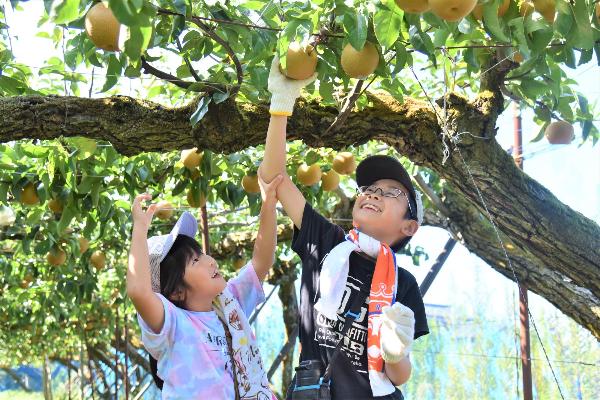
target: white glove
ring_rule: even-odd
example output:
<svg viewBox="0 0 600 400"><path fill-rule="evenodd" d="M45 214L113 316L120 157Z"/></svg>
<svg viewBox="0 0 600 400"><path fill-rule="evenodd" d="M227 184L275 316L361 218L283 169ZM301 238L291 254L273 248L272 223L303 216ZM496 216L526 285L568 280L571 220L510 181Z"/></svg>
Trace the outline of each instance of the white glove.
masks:
<svg viewBox="0 0 600 400"><path fill-rule="evenodd" d="M381 316L382 320L380 331L380 341L382 356L385 362L392 363L396 363L406 356L410 353L414 337L415 322L413 310L397 302L390 306L383 307Z"/></svg>
<svg viewBox="0 0 600 400"><path fill-rule="evenodd" d="M279 60L276 54L272 63L268 80L268 89L272 94L270 109L270 113L274 115L291 116L293 111L294 105L296 100L300 95L301 89L316 79L317 75L316 71L310 78L302 80L294 80L288 78L279 71Z"/></svg>

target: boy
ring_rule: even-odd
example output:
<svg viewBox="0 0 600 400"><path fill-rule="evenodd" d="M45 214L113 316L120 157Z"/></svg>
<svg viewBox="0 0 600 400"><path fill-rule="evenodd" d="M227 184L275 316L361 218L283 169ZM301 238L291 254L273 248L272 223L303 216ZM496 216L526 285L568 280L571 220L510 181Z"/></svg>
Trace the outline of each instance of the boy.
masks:
<svg viewBox="0 0 600 400"><path fill-rule="evenodd" d="M408 356L414 339L429 333L423 303L416 280L408 271L396 266L394 254L406 245L417 230L422 218L422 205L407 173L399 162L391 157L383 156L368 157L359 164L355 175L359 188L352 214L355 228L345 237L342 228L328 221L311 207L286 173L286 124L301 89L316 77L301 81L288 79L280 73L277 59L274 59L269 78L269 89L272 94L270 110L271 117L266 140L265 157L258 172L267 183L280 174L285 176L277 189L277 197L295 225L292 247L302 260L300 300L300 361L315 360L322 363L321 376L330 362L330 387L332 399L403 399L402 393L395 387L406 382L410 376L411 364ZM351 327L343 334L346 318L354 318ZM288 393L289 399L294 388L301 386L293 382ZM358 309L352 304L364 298ZM335 349L340 339L341 350L337 353Z"/></svg>

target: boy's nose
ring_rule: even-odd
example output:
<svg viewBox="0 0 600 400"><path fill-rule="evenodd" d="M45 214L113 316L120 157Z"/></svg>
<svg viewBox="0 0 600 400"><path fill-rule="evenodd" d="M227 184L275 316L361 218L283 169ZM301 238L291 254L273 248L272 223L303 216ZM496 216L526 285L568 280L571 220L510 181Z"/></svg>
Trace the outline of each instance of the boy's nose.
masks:
<svg viewBox="0 0 600 400"><path fill-rule="evenodd" d="M373 198L377 200L381 199L380 198L379 194L376 192L374 193L368 194L367 197L369 198Z"/></svg>

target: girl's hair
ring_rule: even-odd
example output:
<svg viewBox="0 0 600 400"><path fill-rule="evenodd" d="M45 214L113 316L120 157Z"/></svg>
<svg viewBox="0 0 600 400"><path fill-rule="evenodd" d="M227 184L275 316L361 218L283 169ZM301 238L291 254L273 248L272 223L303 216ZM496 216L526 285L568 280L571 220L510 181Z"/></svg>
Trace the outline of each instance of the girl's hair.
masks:
<svg viewBox="0 0 600 400"><path fill-rule="evenodd" d="M168 253L160 264L160 290L162 295L176 306L185 310L185 298L179 301L171 299L171 296L180 290L184 290L187 286L184 281L185 270L188 261L197 255L203 255L202 249L196 240L188 236L182 235L178 235ZM157 376L157 361L149 354L150 367L152 376L158 388L162 391L163 385L163 381Z"/></svg>

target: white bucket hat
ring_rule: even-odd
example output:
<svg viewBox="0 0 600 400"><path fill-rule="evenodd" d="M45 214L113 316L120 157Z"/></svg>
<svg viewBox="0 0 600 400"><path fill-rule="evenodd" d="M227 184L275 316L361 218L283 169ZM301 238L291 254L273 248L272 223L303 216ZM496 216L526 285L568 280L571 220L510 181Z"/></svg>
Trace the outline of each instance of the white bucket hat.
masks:
<svg viewBox="0 0 600 400"><path fill-rule="evenodd" d="M178 235L183 235L194 238L197 232L198 224L192 214L188 212L184 212L180 217L169 234L150 237L147 241L149 253L152 291L160 293L160 264L170 250Z"/></svg>

